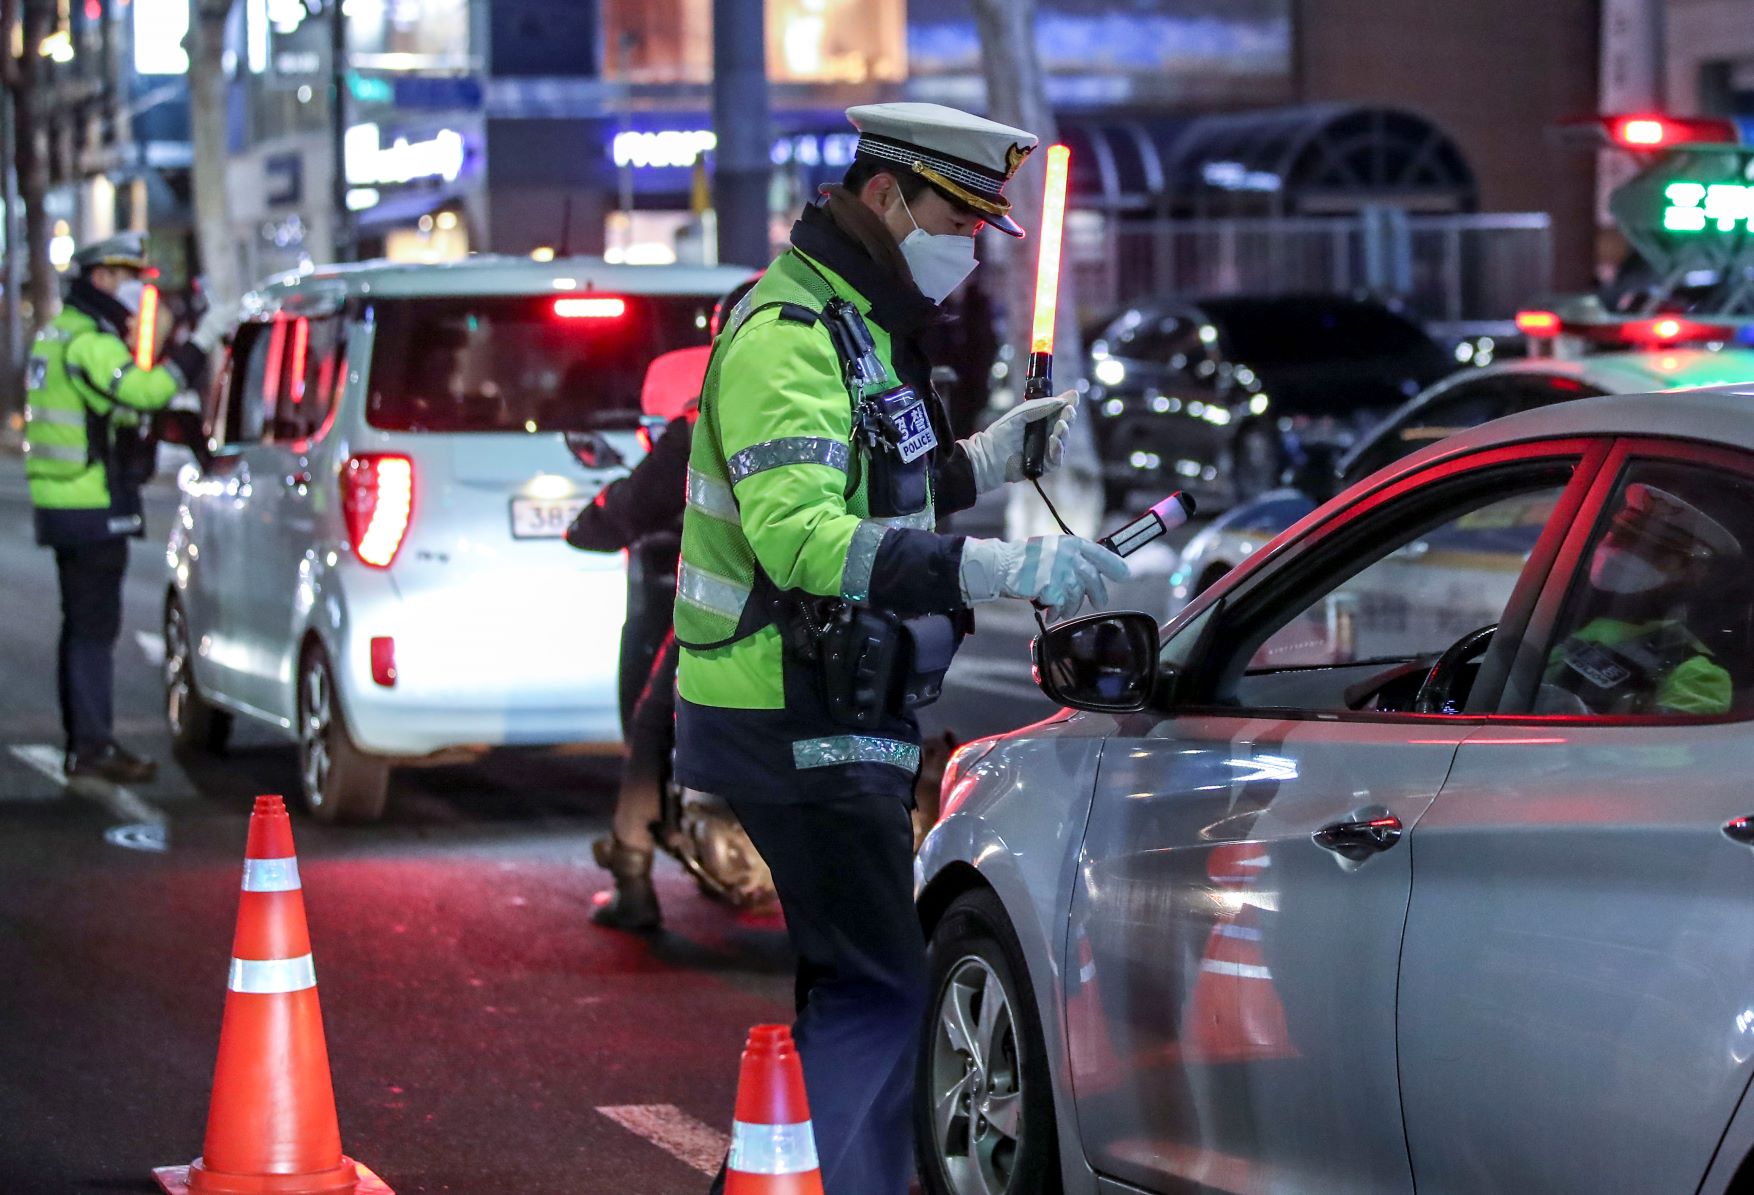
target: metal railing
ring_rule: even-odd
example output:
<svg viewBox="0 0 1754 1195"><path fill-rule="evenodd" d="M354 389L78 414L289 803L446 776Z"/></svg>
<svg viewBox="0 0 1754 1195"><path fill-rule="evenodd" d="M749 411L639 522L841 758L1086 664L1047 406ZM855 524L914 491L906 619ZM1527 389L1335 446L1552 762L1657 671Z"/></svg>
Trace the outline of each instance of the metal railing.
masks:
<svg viewBox="0 0 1754 1195"><path fill-rule="evenodd" d="M1219 294L1366 293L1397 300L1431 325L1459 329L1509 323L1519 305L1552 289L1552 229L1547 213L1495 213L1460 215L1414 215L1379 208L1355 216L1131 222L1105 221L1106 252L1072 263L1080 308L1092 315L1147 297L1188 297Z"/></svg>

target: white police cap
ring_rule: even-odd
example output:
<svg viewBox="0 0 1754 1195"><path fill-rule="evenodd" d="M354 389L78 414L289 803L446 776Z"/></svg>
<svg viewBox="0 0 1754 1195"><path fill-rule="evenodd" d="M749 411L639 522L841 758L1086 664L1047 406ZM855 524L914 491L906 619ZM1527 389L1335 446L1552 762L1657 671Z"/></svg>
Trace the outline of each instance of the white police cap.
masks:
<svg viewBox="0 0 1754 1195"><path fill-rule="evenodd" d="M83 274L97 267L106 266L143 271L150 269L145 232L127 231L86 245L73 254L72 263Z"/></svg>
<svg viewBox="0 0 1754 1195"><path fill-rule="evenodd" d="M906 169L924 177L949 198L980 214L992 225L1011 236L1022 237L1025 231L1009 216L1010 204L1001 191L1039 141L1036 135L943 105L915 102L900 102L856 106L846 111L848 119L860 133L855 155Z"/></svg>

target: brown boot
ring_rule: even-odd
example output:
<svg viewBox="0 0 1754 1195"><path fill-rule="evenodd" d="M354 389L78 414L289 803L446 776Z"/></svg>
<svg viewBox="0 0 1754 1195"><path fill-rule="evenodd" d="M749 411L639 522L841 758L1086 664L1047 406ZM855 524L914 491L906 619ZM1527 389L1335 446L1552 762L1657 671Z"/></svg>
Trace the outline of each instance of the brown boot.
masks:
<svg viewBox="0 0 1754 1195"><path fill-rule="evenodd" d="M653 849L631 847L610 834L596 839L592 845L593 856L599 865L610 872L614 879L614 888L598 892L593 899L592 922L605 927L640 932L655 930L661 925L661 915L651 875L654 855Z"/></svg>

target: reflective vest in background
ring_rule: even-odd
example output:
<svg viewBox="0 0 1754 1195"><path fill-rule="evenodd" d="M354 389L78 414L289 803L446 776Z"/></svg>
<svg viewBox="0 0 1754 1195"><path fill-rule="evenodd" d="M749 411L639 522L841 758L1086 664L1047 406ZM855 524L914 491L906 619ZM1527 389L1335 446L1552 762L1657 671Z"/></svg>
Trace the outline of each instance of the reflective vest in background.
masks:
<svg viewBox="0 0 1754 1195"><path fill-rule="evenodd" d="M779 590L799 589L863 600L857 573L863 567L865 588L884 524L871 518L860 451L852 444L853 403L833 343L818 317L837 294L868 315L869 301L830 270L793 249L781 255L731 314L706 375L688 469L686 508L675 610L675 630L681 649L677 689L683 698L698 705L747 709L778 709L784 706L781 641L758 583L756 557L740 522L738 500L767 487L778 487L798 497L807 513L810 494L830 485L844 496L844 533L821 534L809 512L793 527L772 527L774 535L795 537L795 550L779 554L788 564L784 574L763 579ZM895 378L889 333L867 320L877 356L889 378ZM783 338L786 350L755 361L738 351L740 339L754 335L770 347ZM930 500L922 512L886 522L931 530L935 517ZM747 419L753 414L767 419L754 436L746 426L726 435L725 419ZM790 333L761 332L774 325L790 325ZM723 365L736 356L736 369L728 377ZM726 453L726 442L745 446Z"/></svg>
<svg viewBox="0 0 1754 1195"><path fill-rule="evenodd" d="M165 408L186 383L179 371L164 365L147 370L138 367L126 342L91 316L69 305L35 338L27 368L26 470L40 543L77 543L138 532L140 524L135 481L116 475L115 446L118 433L139 429L141 414Z"/></svg>

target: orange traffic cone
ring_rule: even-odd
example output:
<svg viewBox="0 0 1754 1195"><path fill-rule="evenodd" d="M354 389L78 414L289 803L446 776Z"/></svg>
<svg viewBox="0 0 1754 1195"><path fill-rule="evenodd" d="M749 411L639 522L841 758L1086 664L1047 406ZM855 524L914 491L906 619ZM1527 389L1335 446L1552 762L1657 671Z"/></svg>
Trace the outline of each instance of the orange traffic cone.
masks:
<svg viewBox="0 0 1754 1195"><path fill-rule="evenodd" d="M155 1169L154 1175L163 1191L180 1195L390 1195L390 1189L366 1168L343 1156L290 819L280 796L257 797L249 828L239 911L203 1154L190 1165Z"/></svg>
<svg viewBox="0 0 1754 1195"><path fill-rule="evenodd" d="M787 1026L763 1025L752 1028L742 1057L734 1123L727 1165L725 1195L824 1195L800 1059Z"/></svg>
<svg viewBox="0 0 1754 1195"><path fill-rule="evenodd" d="M1082 1095L1112 1090L1126 1073L1114 1048L1103 1010L1096 965L1084 924L1081 920L1075 927L1078 969L1068 990L1065 1016L1075 1083Z"/></svg>

